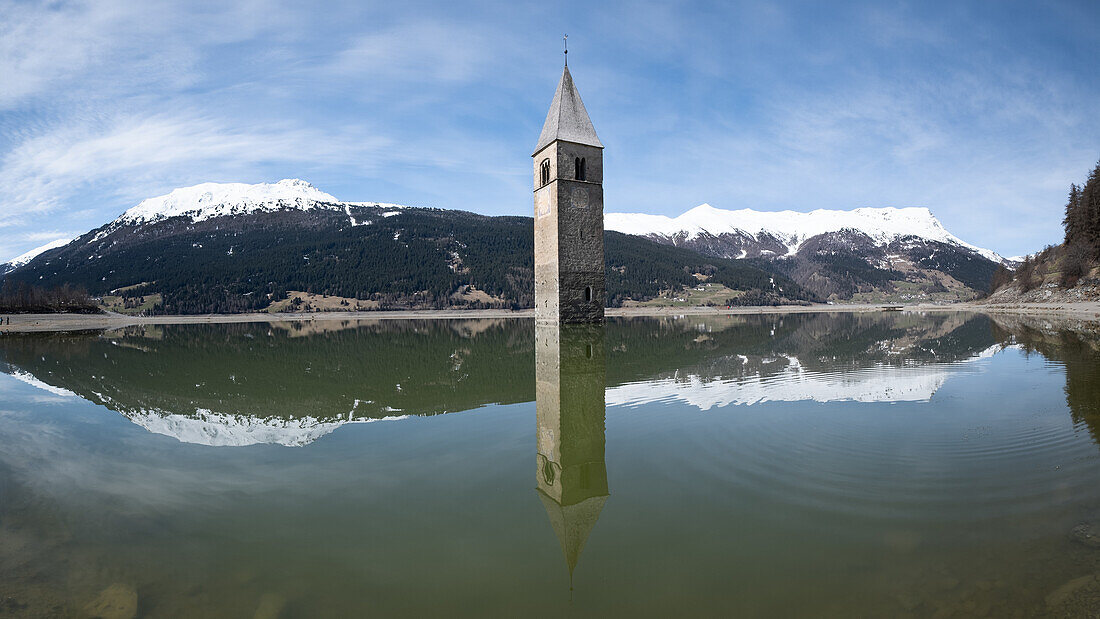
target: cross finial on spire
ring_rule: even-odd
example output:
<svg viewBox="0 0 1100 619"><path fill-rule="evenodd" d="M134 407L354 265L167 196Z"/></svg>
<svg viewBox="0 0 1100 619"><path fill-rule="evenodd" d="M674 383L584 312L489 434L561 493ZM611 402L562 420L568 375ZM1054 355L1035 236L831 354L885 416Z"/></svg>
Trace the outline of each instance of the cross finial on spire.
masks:
<svg viewBox="0 0 1100 619"><path fill-rule="evenodd" d="M565 60L565 64L567 67L568 63L568 55L567 57L568 52L567 43L568 36L569 35L565 34L563 36Z"/></svg>

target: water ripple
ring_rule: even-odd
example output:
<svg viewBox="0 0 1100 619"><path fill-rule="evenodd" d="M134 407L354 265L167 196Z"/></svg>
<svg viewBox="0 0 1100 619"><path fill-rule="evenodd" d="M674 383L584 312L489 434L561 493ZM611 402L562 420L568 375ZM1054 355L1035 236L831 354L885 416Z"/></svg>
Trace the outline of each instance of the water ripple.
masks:
<svg viewBox="0 0 1100 619"><path fill-rule="evenodd" d="M965 398L932 399L949 379L979 376L983 365L967 362L918 366L878 366L849 370L810 371L793 361L774 375L705 380L693 376L664 378L609 388L607 402L635 408L684 404L707 413L684 422L705 425L705 431L686 433L692 444L677 450L672 468L683 471L719 496L757 496L772 510L777 504L793 510L808 510L874 519L969 522L1041 511L1068 497L1100 500L1100 491L1093 482L1098 464L1096 445L1073 422L1062 400L1038 411L1010 399L981 396L969 388Z"/></svg>

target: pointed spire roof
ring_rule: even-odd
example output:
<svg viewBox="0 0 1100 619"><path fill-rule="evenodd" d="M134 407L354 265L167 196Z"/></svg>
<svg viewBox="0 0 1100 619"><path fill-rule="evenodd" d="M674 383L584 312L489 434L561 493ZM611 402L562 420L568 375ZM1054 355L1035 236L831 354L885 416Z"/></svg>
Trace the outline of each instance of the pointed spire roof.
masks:
<svg viewBox="0 0 1100 619"><path fill-rule="evenodd" d="M536 147L535 154L555 140L561 140L603 148L572 79L567 65L566 65L552 102Z"/></svg>

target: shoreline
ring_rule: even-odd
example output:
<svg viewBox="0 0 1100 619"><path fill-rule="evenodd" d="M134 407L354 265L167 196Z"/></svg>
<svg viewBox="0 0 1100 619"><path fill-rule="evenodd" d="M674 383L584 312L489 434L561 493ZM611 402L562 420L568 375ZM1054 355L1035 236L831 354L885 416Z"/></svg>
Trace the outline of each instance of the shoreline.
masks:
<svg viewBox="0 0 1100 619"><path fill-rule="evenodd" d="M336 321L512 319L533 319L535 312L531 309L517 311L500 309L452 310L408 310L269 314L265 313L188 315L171 315L142 317L111 313L103 314L10 314L11 324L0 325L0 333L54 332L111 329L147 325L254 323L259 322L313 322ZM838 304L833 305L737 307L729 309L714 307L643 307L609 308L606 315L612 318L781 314L802 313L858 313L886 311L892 305ZM988 304L974 303L902 305L901 312L975 312L991 314L1018 314L1048 316L1100 322L1100 302L1052 304Z"/></svg>

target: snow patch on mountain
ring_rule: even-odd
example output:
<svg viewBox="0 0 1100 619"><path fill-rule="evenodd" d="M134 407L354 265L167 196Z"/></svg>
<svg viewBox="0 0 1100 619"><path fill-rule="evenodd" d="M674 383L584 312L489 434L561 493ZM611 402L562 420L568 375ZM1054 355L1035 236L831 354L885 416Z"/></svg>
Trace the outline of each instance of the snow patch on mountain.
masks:
<svg viewBox="0 0 1100 619"><path fill-rule="evenodd" d="M606 389L605 402L608 406L637 406L656 402L681 401L704 411L731 405L752 405L767 402L793 402L804 401L827 402L928 402L950 377L973 363L991 358L1003 349L1000 345L994 345L960 362L899 367L890 365L882 365L836 374L808 371L795 356L781 357L777 361L787 363L777 375L751 375L733 378L702 378L696 374L622 384Z"/></svg>
<svg viewBox="0 0 1100 619"><path fill-rule="evenodd" d="M199 409L192 415L185 415L154 409L122 413L131 421L153 433L170 437L184 443L221 447L239 447L263 444L276 444L289 447L298 447L307 445L345 425L406 419L408 416L389 416L381 418L355 418L331 420L322 420L309 416L291 419L261 417L225 414Z"/></svg>
<svg viewBox="0 0 1100 619"><path fill-rule="evenodd" d="M705 379L695 375L619 385L607 390L606 401L607 406L634 406L663 401L679 401L704 411L731 405L751 405L767 402L790 402L805 401L828 402L846 401L857 402L928 402L951 375L946 371L935 367L915 367L884 371L880 368L848 373L840 377L805 372L795 358L790 358L784 372L776 377L751 376L734 379Z"/></svg>
<svg viewBox="0 0 1100 619"><path fill-rule="evenodd" d="M805 241L817 235L845 230L855 230L884 245L903 237L910 236L962 246L998 263L1005 263L1004 259L995 252L966 243L946 230L927 207L893 208L859 208L847 211L819 209L808 212L786 211L765 212L750 209L726 210L703 204L675 217L635 213L609 213L605 215L605 228L632 235L695 238L701 235L744 235L758 240L761 236L770 236L781 241L787 247L787 255L794 255Z"/></svg>
<svg viewBox="0 0 1100 619"><path fill-rule="evenodd" d="M210 446L248 446L260 444L276 444L289 447L305 446L345 425L408 419L408 415L389 415L378 418L356 417L355 410L361 402L356 400L355 407L343 417L325 419L309 416L290 418L229 414L199 408L192 414L182 414L157 408L135 409L125 406L103 393L93 392L95 397L86 399L120 413L134 423L153 433L171 437L181 442ZM15 379L54 395L66 397L83 397L69 390L46 383L29 372L14 369L8 373ZM401 412L397 409L388 408L387 412Z"/></svg>
<svg viewBox="0 0 1100 619"><path fill-rule="evenodd" d="M330 208L344 209L343 204L333 196L300 179L285 179L274 183L245 184L241 183L205 183L177 189L165 195L147 199L127 211L115 221L127 224L139 224L155 222L172 217L185 216L196 222L222 216L274 211L285 209L309 210L326 204Z"/></svg>
<svg viewBox="0 0 1100 619"><path fill-rule="evenodd" d="M27 384L55 395L66 397L80 397L75 393L63 388L50 385L39 379L28 372L15 370L9 373L14 378Z"/></svg>
<svg viewBox="0 0 1100 619"><path fill-rule="evenodd" d="M39 255L49 250L64 246L71 242L71 238L60 238L22 254L0 265L0 272L8 272L24 265L28 263Z"/></svg>
<svg viewBox="0 0 1100 619"><path fill-rule="evenodd" d="M205 183L176 189L168 194L144 200L126 212L101 230L91 242L104 238L122 226L155 223L169 218L185 216L193 223L218 217L284 210L301 210L324 209L345 211L352 226L371 225L371 219L357 219L352 213L352 207L368 207L384 209L383 218L396 215L409 206L382 202L344 202L301 179L285 179L274 183Z"/></svg>

